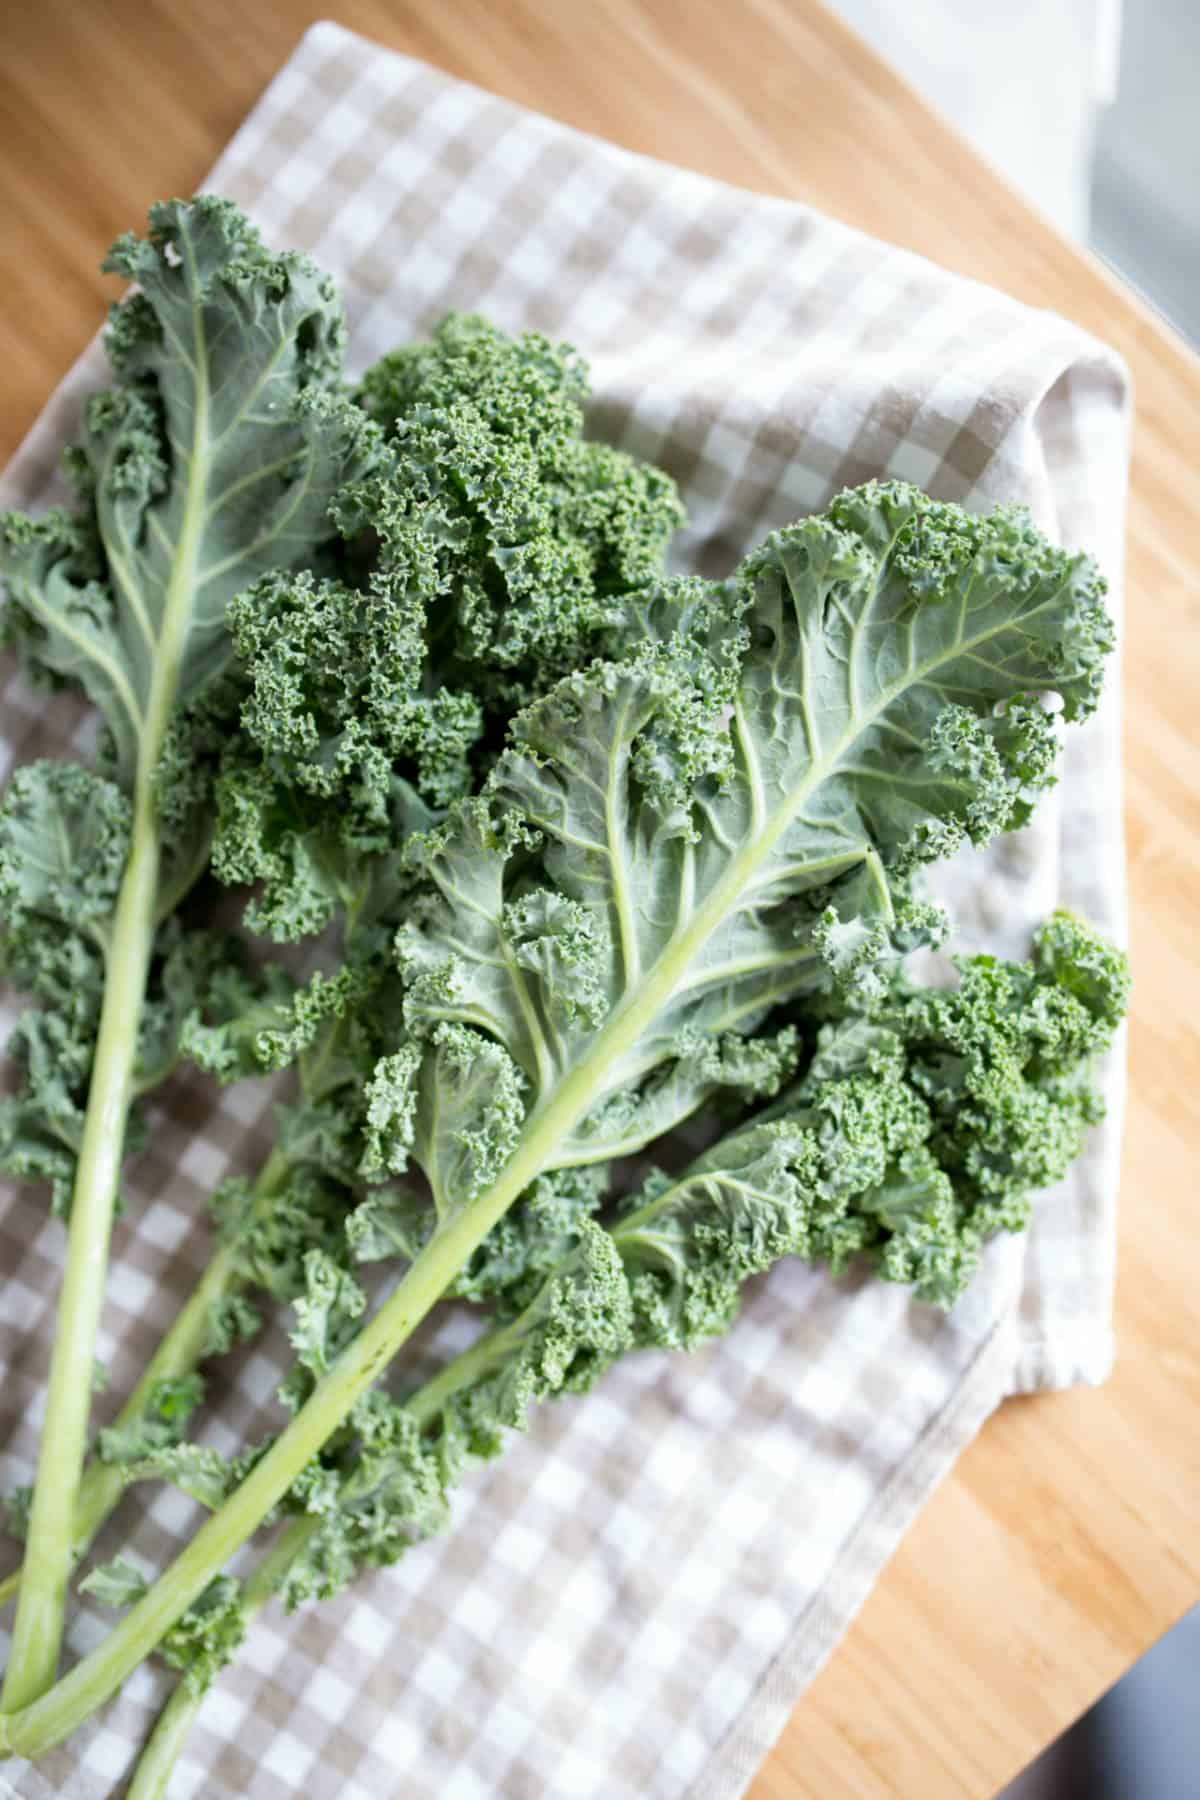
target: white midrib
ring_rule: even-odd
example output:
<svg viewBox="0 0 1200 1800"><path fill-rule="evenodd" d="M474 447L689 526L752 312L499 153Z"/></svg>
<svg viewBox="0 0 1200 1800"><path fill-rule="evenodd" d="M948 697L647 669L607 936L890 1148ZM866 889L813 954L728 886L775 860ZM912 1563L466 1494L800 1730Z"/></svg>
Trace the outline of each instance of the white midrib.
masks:
<svg viewBox="0 0 1200 1800"><path fill-rule="evenodd" d="M87 1440L92 1371L105 1290L110 1241L128 1116L133 1097L139 1026L155 932L161 853L154 781L176 698L194 607L210 467L210 405L201 312L197 303L195 321L197 347L192 455L180 531L168 579L136 763L130 848L113 915L102 1004L72 1198L66 1258L19 1601L3 1699L5 1710L26 1706L53 1683L61 1647L67 1587L74 1559L76 1511Z"/></svg>

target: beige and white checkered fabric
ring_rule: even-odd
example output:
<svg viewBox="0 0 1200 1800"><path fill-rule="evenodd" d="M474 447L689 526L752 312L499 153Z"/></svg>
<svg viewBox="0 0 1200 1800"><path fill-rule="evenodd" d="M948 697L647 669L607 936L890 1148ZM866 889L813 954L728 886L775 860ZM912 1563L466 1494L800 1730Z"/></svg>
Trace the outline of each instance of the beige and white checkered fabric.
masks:
<svg viewBox="0 0 1200 1800"><path fill-rule="evenodd" d="M693 1359L635 1358L588 1399L552 1406L506 1457L465 1484L453 1533L333 1605L288 1620L269 1614L212 1695L172 1791L182 1800L495 1800L734 1800L925 1496L1006 1390L1102 1379L1109 1362L1121 1073L1111 1068L1111 1116L1072 1181L1044 1199L1030 1240L996 1247L975 1290L950 1319L906 1302L904 1294L783 1265L757 1287L730 1338ZM754 196L614 150L324 24L310 32L222 158L209 184L247 206L272 242L307 248L345 288L359 366L458 307L571 338L593 364L595 429L670 468L691 508L681 562L723 572L748 542L865 477L894 474L971 505L1022 499L1051 533L1094 549L1109 572L1119 608L1128 406L1125 372L1110 352L1058 318L1028 310L789 202ZM129 1181L129 1217L118 1229L103 1352L123 1393L206 1258L205 1191L266 1141L268 1095L252 1084L225 1094L183 1077L164 1099ZM1030 925L1060 900L1119 933L1122 901L1116 682L1103 715L1072 739L1057 803L1019 840L953 875L967 934L1023 952ZM0 1423L12 1483L32 1469L63 1235L36 1192L9 1192L0 1215ZM165 1684L145 1669L87 1733L34 1769L6 1764L0 1793L83 1800L116 1792ZM9 473L9 500L40 499L97 361L93 352L66 382ZM3 759L68 748L82 728L69 703L34 700L10 669L3 684ZM219 1396L210 1440L230 1448L271 1414L279 1338L249 1350ZM128 1538L147 1565L163 1559L193 1522L190 1503L165 1492L131 1500L99 1551ZM84 1609L71 1631L74 1652L95 1643L106 1620Z"/></svg>

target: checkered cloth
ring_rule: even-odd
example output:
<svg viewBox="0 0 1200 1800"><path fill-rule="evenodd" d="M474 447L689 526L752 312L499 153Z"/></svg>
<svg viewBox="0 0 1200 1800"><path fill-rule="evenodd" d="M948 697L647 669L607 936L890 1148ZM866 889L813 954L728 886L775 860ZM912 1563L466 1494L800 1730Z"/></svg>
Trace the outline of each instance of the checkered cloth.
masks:
<svg viewBox="0 0 1200 1800"><path fill-rule="evenodd" d="M693 1358L632 1357L591 1396L545 1408L528 1437L464 1484L452 1532L330 1605L287 1619L269 1612L209 1699L171 1794L250 1800L495 1800L734 1800L925 1497L1006 1391L1102 1379L1109 1367L1121 1071L1108 1071L1109 1117L1069 1182L1043 1199L1029 1238L993 1247L976 1288L949 1318L855 1276L836 1282L793 1262L756 1285L731 1336ZM1125 371L1109 351L1057 317L1029 310L787 201L753 196L589 139L325 24L310 31L221 159L208 184L248 207L272 242L308 249L343 285L358 364L431 327L451 306L574 340L592 362L595 431L671 469L691 509L680 566L722 572L762 533L822 504L843 485L890 474L972 506L1024 500L1052 536L1091 547L1108 571L1119 610L1128 405ZM267 1139L267 1090L252 1083L219 1095L201 1079L179 1078L163 1101L131 1176L128 1221L119 1226L101 1352L124 1393L206 1259L205 1193L228 1168L251 1165ZM967 938L1023 954L1031 925L1061 901L1120 934L1122 894L1116 681L1101 716L1070 737L1061 787L1030 831L956 869L949 883ZM32 1473L64 1236L37 1192L4 1201L0 1422L12 1482ZM77 1800L114 1793L165 1691L161 1673L143 1668L94 1725L34 1769L8 1763L0 1793ZM227 1451L267 1425L285 1348L276 1334L235 1361L208 1437ZM9 471L9 501L40 500L100 359L93 350L68 379ZM66 751L84 741L83 713L33 698L10 668L4 677L4 760ZM141 1490L97 1547L160 1563L196 1523L193 1506L174 1492ZM72 1624L72 1652L94 1645L108 1621L85 1607ZM462 1323L453 1317L421 1350L430 1357L460 1346Z"/></svg>

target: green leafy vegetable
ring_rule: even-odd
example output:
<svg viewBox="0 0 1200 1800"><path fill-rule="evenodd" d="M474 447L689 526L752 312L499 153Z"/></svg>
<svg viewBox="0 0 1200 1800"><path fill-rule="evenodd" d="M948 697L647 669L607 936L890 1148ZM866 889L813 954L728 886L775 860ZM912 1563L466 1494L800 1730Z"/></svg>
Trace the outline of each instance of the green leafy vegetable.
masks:
<svg viewBox="0 0 1200 1800"><path fill-rule="evenodd" d="M342 490L336 509L341 530L353 543L368 535L375 549L357 582L272 573L233 603L229 619L247 692L239 733L222 756L214 864L224 880L262 883L248 916L254 928L287 942L321 929L371 874L364 863L434 821L429 812L470 791L497 748L513 697L542 692L637 611L636 593L662 576L667 542L683 515L672 483L659 471L582 437L586 370L574 353L530 333L511 339L479 318L450 318L429 345L406 347L367 372L360 398L386 432L386 446L369 477Z"/></svg>
<svg viewBox="0 0 1200 1800"><path fill-rule="evenodd" d="M52 1682L58 1659L74 1509L86 1434L88 1387L127 1120L136 1089L142 1013L158 955L157 932L206 865L209 827L184 741L212 739L203 711L232 654L225 607L259 573L310 566L332 532L328 511L339 487L365 473L378 452L378 430L340 391L345 325L331 282L300 256L272 256L229 202L206 199L156 206L148 239L122 238L104 266L137 282L139 290L114 311L107 341L116 385L90 399L70 462L81 509L0 521L0 573L8 595L3 624L35 680L81 687L104 723L104 774L37 764L11 784L0 821L0 886L8 919L7 966L48 1004L43 1025L23 1024L19 1048L30 1078L0 1123L0 1153L16 1172L48 1176L60 1207L72 1189L68 1256L29 1537L31 1579L23 1583L4 1703L25 1703ZM61 992L69 958L88 976L73 1004ZM186 770L182 790L171 791L171 774Z"/></svg>
<svg viewBox="0 0 1200 1800"><path fill-rule="evenodd" d="M136 1421L120 1422L100 1433L100 1454L103 1460L111 1463L133 1460L161 1447L181 1441L193 1414L203 1399L204 1388L202 1379L193 1372L185 1376L160 1380L155 1385L140 1417Z"/></svg>
<svg viewBox="0 0 1200 1800"><path fill-rule="evenodd" d="M455 802L446 821L404 851L408 918L395 936L402 991L400 1038L379 1063L367 1097L367 1171L397 1176L414 1164L428 1183L434 1226L394 1292L360 1325L361 1291L336 1263L311 1258L299 1325L295 1416L154 1588L44 1706L34 1704L3 1727L15 1747L56 1739L195 1602L232 1552L290 1491L324 1513L337 1475L313 1455L363 1428L359 1410L383 1368L529 1187L563 1167L597 1165L641 1141L622 1096L647 1097L714 1039L754 1033L779 1006L883 1010L868 1032L870 1081L844 1092L835 1110L739 1143L735 1182L761 1198L749 1217L729 1214L730 1181L707 1171L705 1241L721 1247L714 1269L674 1287L659 1255L670 1212L643 1219L630 1303L648 1341L687 1342L726 1321L732 1279L794 1246L836 1262L862 1247L891 1276L939 1298L957 1292L983 1234L1013 1220L989 1203L986 1170L1018 1151L1036 1106L1015 1060L996 1093L1011 1139L966 1109L976 1134L962 1161L982 1200L959 1201L932 1126L940 1093L958 1082L969 1096L991 1074L962 1053L987 1030L1001 1043L1009 997L985 992L945 1020L895 991L900 956L935 924L910 893L923 863L1021 821L1052 777L1055 726L1033 697L1051 687L1068 722L1092 711L1111 634L1092 565L1052 549L1018 513L978 520L895 484L844 495L827 514L775 535L729 585L668 584L629 608L642 624L623 652L564 679L521 713L479 799ZM846 1230L837 1204L796 1219L785 1197L813 1190L812 1138L836 1126L846 1138L845 1166L867 1181L869 1226ZM924 1097L881 1098L907 1038L923 1030L956 1046L930 1056ZM1092 1014L1043 1001L1046 1055L1095 1041ZM680 1104L651 1110L660 1133L704 1098L702 1084L683 1079ZM850 1048L828 1043L820 1054L850 1069ZM916 1009L902 1033L886 1009Z"/></svg>
<svg viewBox="0 0 1200 1800"><path fill-rule="evenodd" d="M80 1591L90 1595L103 1605L119 1609L126 1607L143 1597L148 1590L148 1584L142 1572L125 1558L117 1557L107 1564L97 1566L80 1582Z"/></svg>
<svg viewBox="0 0 1200 1800"><path fill-rule="evenodd" d="M689 1349L730 1326L749 1280L789 1256L902 1284L917 1301L953 1304L994 1233L1024 1228L1034 1192L1062 1176L1101 1108L1091 1071L1126 1006L1125 960L1065 914L1042 929L1029 965L973 957L946 990L914 985L904 958L950 929L918 887L928 863L1023 823L1054 776L1060 724L1089 716L1113 636L1093 567L1048 545L1019 511L977 519L900 484L870 484L766 542L724 583L664 574L680 501L667 477L583 436L584 365L571 349L460 317L369 370L356 397L342 388L343 323L332 285L301 258L272 256L232 206L207 199L155 208L148 240L122 239L108 265L139 283L109 331L115 387L91 401L71 464L79 508L0 525L6 630L37 681L81 686L102 719L97 767L42 762L17 773L0 808L4 970L32 999L11 1040L23 1086L0 1104L0 1163L46 1180L71 1232L38 1485L8 1502L29 1540L0 1748L35 1755L84 1719L156 1647L183 1676L131 1791L158 1795L201 1698L265 1599L327 1596L446 1524L449 1491L471 1459L494 1455L540 1400L588 1386L634 1349ZM208 1266L80 1477L104 1266L120 1168L141 1127L136 1103L186 1058L222 1081L292 1070L272 1152L255 1177L234 1171L213 1196L217 1239ZM81 1584L126 1617L53 1689L67 1576L129 1485L167 1479L213 1514L157 1581L120 1556ZM290 1308L294 1363L280 1390L284 1428L227 1459L188 1434L205 1392L199 1364L254 1334L273 1305ZM443 1294L478 1309L472 1346L400 1400L379 1379ZM284 944L326 933L303 978L207 922L203 880L247 886L247 930ZM229 1556L266 1520L282 1522L275 1543L244 1584L221 1572ZM355 1264L395 1263L373 1310Z"/></svg>
<svg viewBox="0 0 1200 1800"><path fill-rule="evenodd" d="M235 1655L245 1636L245 1615L240 1584L228 1576L217 1577L165 1636L160 1650L165 1660L182 1672L184 1688L198 1696L206 1692L216 1674ZM140 1570L121 1556L92 1570L79 1587L101 1604L118 1610L129 1606L144 1597L149 1587Z"/></svg>
<svg viewBox="0 0 1200 1800"><path fill-rule="evenodd" d="M449 317L429 344L405 347L369 370L362 387L363 405L385 430L396 457L392 472L362 492L358 505L383 539L382 567L389 573L408 564L412 529L434 559L438 589L432 633L444 679L467 683L487 704L510 708L581 665L621 610L619 602L661 577L668 540L684 517L674 485L662 471L582 437L587 371L577 354L530 332L511 340L481 317Z"/></svg>

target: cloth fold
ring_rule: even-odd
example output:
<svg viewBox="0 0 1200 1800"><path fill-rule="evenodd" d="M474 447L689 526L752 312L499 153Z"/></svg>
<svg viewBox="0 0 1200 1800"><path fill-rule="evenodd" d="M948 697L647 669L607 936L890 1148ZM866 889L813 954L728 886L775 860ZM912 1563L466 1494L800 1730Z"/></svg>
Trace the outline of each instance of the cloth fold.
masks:
<svg viewBox="0 0 1200 1800"><path fill-rule="evenodd" d="M389 1793L415 1800L735 1800L929 1492L1005 1393L1102 1379L1109 1368L1122 1068L1117 1056L1107 1071L1108 1115L1070 1179L1043 1199L1028 1239L994 1246L975 1288L949 1318L855 1275L837 1282L792 1263L757 1284L730 1338L691 1358L633 1357L589 1396L546 1409L529 1435L464 1485L451 1532L322 1609L256 1623L237 1668L213 1690L171 1793L180 1800L372 1800ZM325 23L307 33L205 184L239 201L273 243L307 249L343 286L358 366L459 308L572 339L593 366L593 429L671 470L690 507L680 566L721 574L761 535L867 477L898 476L973 507L1020 501L1052 536L1098 556L1119 618L1130 395L1120 359L1077 329L784 200L751 195L587 138ZM269 1128L266 1087L224 1092L183 1079L154 1120L149 1147L131 1171L129 1220L118 1229L103 1352L120 1395L205 1262L204 1194L230 1166L249 1167ZM1072 906L1118 937L1124 931L1117 675L1099 715L1069 737L1061 784L1029 830L955 866L945 885L963 925L961 945L1026 954L1030 928L1057 904ZM41 1194L16 1191L3 1203L0 1425L16 1482L31 1473L62 1246ZM144 1668L96 1722L37 1768L6 1764L0 1794L86 1800L116 1792L166 1687L164 1676ZM44 501L83 395L103 374L94 348L65 381L6 475L6 504ZM268 1420L285 1344L278 1334L241 1359L217 1397L213 1443L228 1450ZM81 715L66 698L48 709L5 669L2 748L6 763L77 744ZM130 1504L98 1553L124 1540L157 1564L195 1524L190 1503L166 1491ZM83 1607L71 1627L75 1652L97 1641L104 1617Z"/></svg>

